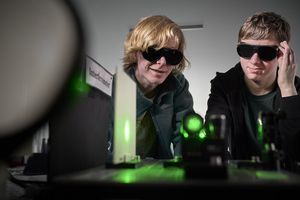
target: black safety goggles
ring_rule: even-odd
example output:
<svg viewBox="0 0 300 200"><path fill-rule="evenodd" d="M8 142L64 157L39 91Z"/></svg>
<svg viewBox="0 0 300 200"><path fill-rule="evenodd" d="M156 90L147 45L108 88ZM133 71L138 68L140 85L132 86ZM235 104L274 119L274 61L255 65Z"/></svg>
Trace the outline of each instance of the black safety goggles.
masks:
<svg viewBox="0 0 300 200"><path fill-rule="evenodd" d="M237 47L237 52L239 56L244 58L246 59L250 59L253 55L253 54L257 53L260 60L265 61L270 61L274 59L278 54L278 48L277 46L273 46L255 45L243 44L239 44Z"/></svg>
<svg viewBox="0 0 300 200"><path fill-rule="evenodd" d="M166 60L167 64L172 65L176 65L180 63L183 57L183 54L178 50L167 48L162 48L157 50L153 47L148 47L148 49L146 51L142 52L143 57L147 60L151 62L155 62L164 56Z"/></svg>

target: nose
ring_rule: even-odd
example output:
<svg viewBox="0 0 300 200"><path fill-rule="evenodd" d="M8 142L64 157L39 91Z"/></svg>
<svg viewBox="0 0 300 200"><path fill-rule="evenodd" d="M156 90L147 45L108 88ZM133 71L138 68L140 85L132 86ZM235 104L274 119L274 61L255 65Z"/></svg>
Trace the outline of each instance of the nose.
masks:
<svg viewBox="0 0 300 200"><path fill-rule="evenodd" d="M164 56L163 56L157 60L156 63L157 64L162 65L166 65L167 64L166 60Z"/></svg>
<svg viewBox="0 0 300 200"><path fill-rule="evenodd" d="M250 59L250 62L254 64L255 63L261 62L260 57L259 59L258 53L254 53Z"/></svg>

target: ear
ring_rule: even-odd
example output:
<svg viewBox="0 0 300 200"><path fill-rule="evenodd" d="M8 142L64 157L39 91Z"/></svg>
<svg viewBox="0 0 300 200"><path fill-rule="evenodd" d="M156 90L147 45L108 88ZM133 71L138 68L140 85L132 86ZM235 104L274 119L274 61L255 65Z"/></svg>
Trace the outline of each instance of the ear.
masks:
<svg viewBox="0 0 300 200"><path fill-rule="evenodd" d="M279 65L281 65L283 58L283 52L279 50L278 49L277 56L277 61Z"/></svg>
<svg viewBox="0 0 300 200"><path fill-rule="evenodd" d="M144 58L142 56L142 52L141 51L137 51L134 53L135 59L137 62L142 58Z"/></svg>

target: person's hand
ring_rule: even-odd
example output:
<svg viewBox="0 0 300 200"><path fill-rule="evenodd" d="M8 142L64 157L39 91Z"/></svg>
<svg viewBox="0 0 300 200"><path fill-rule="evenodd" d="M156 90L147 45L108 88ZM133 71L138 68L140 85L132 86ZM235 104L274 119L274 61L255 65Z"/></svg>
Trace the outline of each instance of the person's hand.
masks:
<svg viewBox="0 0 300 200"><path fill-rule="evenodd" d="M296 73L297 68L297 64L295 62L295 58L293 50L291 49L286 41L284 41L280 43L279 48L280 51L278 60L279 64L279 68L277 81L280 89L282 97L286 97L290 96L297 95L297 91L294 85L294 81Z"/></svg>

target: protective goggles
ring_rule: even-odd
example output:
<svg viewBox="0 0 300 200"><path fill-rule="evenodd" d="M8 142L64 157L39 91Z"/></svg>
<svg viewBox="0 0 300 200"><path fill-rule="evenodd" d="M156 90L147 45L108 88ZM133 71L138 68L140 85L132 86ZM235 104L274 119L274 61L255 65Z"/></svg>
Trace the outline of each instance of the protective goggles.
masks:
<svg viewBox="0 0 300 200"><path fill-rule="evenodd" d="M166 60L167 64L172 65L176 65L180 63L183 57L183 54L178 50L167 48L162 48L157 50L153 47L148 47L148 49L146 51L142 52L143 58L151 62L155 62L164 56Z"/></svg>
<svg viewBox="0 0 300 200"><path fill-rule="evenodd" d="M270 61L274 59L278 54L278 47L276 46L271 46L255 45L243 44L239 44L237 47L237 52L239 56L244 58L246 59L250 59L253 55L253 54L257 53L260 60L265 61Z"/></svg>

